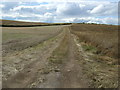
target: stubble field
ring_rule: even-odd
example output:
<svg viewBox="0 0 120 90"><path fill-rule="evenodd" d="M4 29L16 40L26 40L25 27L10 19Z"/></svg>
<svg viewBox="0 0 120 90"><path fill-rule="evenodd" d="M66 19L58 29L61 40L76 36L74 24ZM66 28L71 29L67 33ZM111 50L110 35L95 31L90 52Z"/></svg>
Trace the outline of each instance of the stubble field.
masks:
<svg viewBox="0 0 120 90"><path fill-rule="evenodd" d="M3 78L2 76L3 82L3 88L88 88L92 87L99 88L114 88L118 87L118 50L117 52L118 44L118 31L117 26L105 25L80 24L72 24L70 25L45 26L35 27L3 27L2 38L3 42L2 43L3 52L2 61L3 65L2 66Z"/></svg>

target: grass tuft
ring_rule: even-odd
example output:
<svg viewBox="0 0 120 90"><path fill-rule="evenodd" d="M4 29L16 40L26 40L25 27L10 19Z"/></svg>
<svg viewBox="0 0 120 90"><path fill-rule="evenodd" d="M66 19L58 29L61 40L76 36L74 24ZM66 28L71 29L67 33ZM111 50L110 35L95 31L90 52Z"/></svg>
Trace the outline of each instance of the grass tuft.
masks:
<svg viewBox="0 0 120 90"><path fill-rule="evenodd" d="M86 51L90 52L95 53L97 52L97 48L91 45L84 44L83 46L82 44L82 48Z"/></svg>

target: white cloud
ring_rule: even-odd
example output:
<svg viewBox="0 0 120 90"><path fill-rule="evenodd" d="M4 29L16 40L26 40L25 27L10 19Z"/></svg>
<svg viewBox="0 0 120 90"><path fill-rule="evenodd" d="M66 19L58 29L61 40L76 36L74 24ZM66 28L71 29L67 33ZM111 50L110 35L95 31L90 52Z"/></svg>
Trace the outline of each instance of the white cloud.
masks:
<svg viewBox="0 0 120 90"><path fill-rule="evenodd" d="M95 1L82 1L80 2L48 2L45 4L38 3L37 5L32 4L32 1L30 4L26 3L18 2L20 3L4 3L1 5L0 3L0 7L2 7L3 12L2 16L4 19L7 18L12 18L18 20L34 21L47 22L85 22L89 23L94 22L98 23L113 24L117 24L116 18L112 18L115 17L117 17L117 7L118 9L117 3L108 2L104 1L103 2Z"/></svg>
<svg viewBox="0 0 120 90"><path fill-rule="evenodd" d="M61 8L61 5L58 5L57 9L57 13L61 15L65 15L70 16L79 15L81 10L79 6L79 4L75 3L64 3Z"/></svg>
<svg viewBox="0 0 120 90"><path fill-rule="evenodd" d="M6 5L0 4L0 8L4 8L5 6Z"/></svg>
<svg viewBox="0 0 120 90"><path fill-rule="evenodd" d="M91 23L104 24L117 24L118 23L118 19L116 18L107 18L109 17L105 18L101 18L87 17L84 17L80 18L66 18L61 20L65 22L78 23L84 23L82 22L87 23Z"/></svg>
<svg viewBox="0 0 120 90"><path fill-rule="evenodd" d="M101 13L104 9L104 7L101 3L101 5L99 5L92 10L91 11L90 13L93 14L97 13Z"/></svg>
<svg viewBox="0 0 120 90"><path fill-rule="evenodd" d="M91 14L96 15L102 16L103 15L107 15L108 16L113 15L117 15L118 10L117 12L118 8L118 4L116 3L109 3L105 4L101 4L93 8L90 12Z"/></svg>
<svg viewBox="0 0 120 90"><path fill-rule="evenodd" d="M20 14L23 13L30 13L39 14L43 14L43 15L48 12L52 12L52 14L55 10L54 11L55 7L53 4L48 4L46 5L42 4L44 5L39 4L41 5L28 5L30 6L26 5L28 6L24 5L18 6L11 9L9 10L12 12L19 12Z"/></svg>

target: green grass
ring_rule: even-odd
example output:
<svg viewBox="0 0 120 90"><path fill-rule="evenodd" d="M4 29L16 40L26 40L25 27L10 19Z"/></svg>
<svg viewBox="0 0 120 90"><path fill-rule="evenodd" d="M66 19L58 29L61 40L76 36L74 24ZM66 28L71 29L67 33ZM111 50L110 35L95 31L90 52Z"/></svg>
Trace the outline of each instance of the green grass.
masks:
<svg viewBox="0 0 120 90"><path fill-rule="evenodd" d="M96 53L97 52L97 48L91 45L84 44L86 45L82 45L82 48L86 51L93 52L91 53Z"/></svg>

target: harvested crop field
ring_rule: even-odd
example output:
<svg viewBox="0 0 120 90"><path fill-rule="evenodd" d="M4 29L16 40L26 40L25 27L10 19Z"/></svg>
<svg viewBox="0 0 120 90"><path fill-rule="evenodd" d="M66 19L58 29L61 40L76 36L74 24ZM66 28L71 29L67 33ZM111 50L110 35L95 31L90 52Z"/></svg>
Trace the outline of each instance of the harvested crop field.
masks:
<svg viewBox="0 0 120 90"><path fill-rule="evenodd" d="M118 86L118 62L117 51L118 45L117 47L118 41L117 30L118 30L117 26L104 25L84 24L73 24L69 25L46 26L36 27L3 27L3 42L2 44L3 48L2 52L3 56L2 63L3 63L2 68L3 75L2 79L3 81L3 85L2 83L3 88L117 88Z"/></svg>
<svg viewBox="0 0 120 90"><path fill-rule="evenodd" d="M9 27L14 26L22 26L20 27L29 26L33 26L44 25L48 25L48 23L44 23L34 22L26 22L20 21L6 20L0 20L0 26L5 26Z"/></svg>
<svg viewBox="0 0 120 90"><path fill-rule="evenodd" d="M51 26L48 26L44 27L34 27L36 28L32 27L5 27L1 28L3 29L2 37L3 35L2 39L3 45L3 56L8 53L14 51L22 50L23 49L37 45L37 44L50 38L55 36L56 35L61 32L61 28L60 30L61 27L57 26L59 27L53 26L55 27Z"/></svg>
<svg viewBox="0 0 120 90"><path fill-rule="evenodd" d="M72 30L72 32L76 34L78 37L79 35L80 41L82 41L89 44L94 46L94 47L98 48L98 51L96 53L105 55L116 58L118 57L118 49L117 51L118 47L118 26L108 25L93 25L89 24L91 25L87 24L89 25L81 24L78 24L71 26Z"/></svg>

